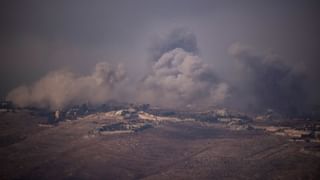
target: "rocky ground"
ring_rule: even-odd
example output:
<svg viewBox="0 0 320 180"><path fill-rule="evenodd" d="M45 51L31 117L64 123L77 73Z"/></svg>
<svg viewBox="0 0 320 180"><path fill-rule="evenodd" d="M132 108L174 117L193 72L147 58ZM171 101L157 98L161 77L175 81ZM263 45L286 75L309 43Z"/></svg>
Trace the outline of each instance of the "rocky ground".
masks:
<svg viewBox="0 0 320 180"><path fill-rule="evenodd" d="M53 126L42 125L47 121L44 117L34 115L30 112L0 113L0 179L291 179L320 179L320 157L311 151L319 151L319 144L310 142L290 142L287 137L274 135L261 130L235 130L228 128L223 123L213 123L187 120L183 121L161 119L160 123L150 120L116 118L104 113L100 113L70 121L61 122ZM109 126L117 123L126 123L130 124L124 133L99 133L101 131L120 126ZM148 127L135 132L135 128L141 128L143 123L149 123Z"/></svg>

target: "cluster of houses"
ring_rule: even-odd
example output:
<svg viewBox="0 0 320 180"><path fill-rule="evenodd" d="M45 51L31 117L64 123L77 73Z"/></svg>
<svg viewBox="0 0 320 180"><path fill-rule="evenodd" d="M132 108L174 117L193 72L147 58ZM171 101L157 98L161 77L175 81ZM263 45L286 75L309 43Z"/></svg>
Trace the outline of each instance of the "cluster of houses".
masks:
<svg viewBox="0 0 320 180"><path fill-rule="evenodd" d="M193 112L189 111L167 110L159 108L150 108L150 104L131 104L111 103L93 107L86 104L75 106L62 110L51 111L47 113L48 118L48 122L53 124L66 119L70 120L74 120L80 117L95 113L96 112L106 112L106 116L123 119L142 119L148 121L159 122L165 120L172 121L176 121L189 119L201 121L218 122L226 124L227 127L234 130L251 130L253 129L262 130L275 135L290 137L292 141L305 141L320 142L320 123L309 124L302 128L297 128L286 126L258 125L251 122L262 122L271 121L274 117L279 116L272 110L268 110L265 114L254 117L256 118L251 118L243 114L232 112L224 108L218 108L208 111ZM11 101L0 101L0 112L15 112L16 109ZM123 128L132 131L139 128L141 124L129 125L119 124L113 127ZM110 127L104 128L104 127L99 130L106 130Z"/></svg>
<svg viewBox="0 0 320 180"><path fill-rule="evenodd" d="M0 101L0 112L14 112L15 110L13 103L10 101Z"/></svg>

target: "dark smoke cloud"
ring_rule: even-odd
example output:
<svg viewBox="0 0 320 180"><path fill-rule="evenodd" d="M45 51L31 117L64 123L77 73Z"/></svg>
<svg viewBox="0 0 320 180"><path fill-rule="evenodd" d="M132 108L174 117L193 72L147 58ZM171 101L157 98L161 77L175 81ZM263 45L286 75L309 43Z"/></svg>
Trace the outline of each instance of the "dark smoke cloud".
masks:
<svg viewBox="0 0 320 180"><path fill-rule="evenodd" d="M196 36L191 32L184 28L177 28L173 30L168 34L167 34L163 37L157 37L157 38L153 43L150 49L151 59L152 61L156 61L165 53L169 51L173 50L177 48L180 48L187 52L189 52L197 54L199 51L197 44Z"/></svg>
<svg viewBox="0 0 320 180"><path fill-rule="evenodd" d="M229 52L233 57L239 61L242 66L242 71L244 75L242 80L243 86L239 88L243 92L235 92L235 96L241 96L246 91L246 97L250 96L254 98L252 106L259 111L267 108L271 108L281 112L290 113L298 113L304 107L306 100L306 94L304 91L304 83L305 79L303 74L294 70L294 68L284 63L277 55L270 53L260 53L249 47L239 43L235 43L230 47Z"/></svg>
<svg viewBox="0 0 320 180"><path fill-rule="evenodd" d="M30 106L42 108L57 109L63 108L70 105L79 104L89 102L93 104L98 104L117 97L116 90L125 79L126 75L122 65L112 66L106 62L102 62L97 64L96 65L95 69L90 75L84 76L79 76L67 70L60 70L49 73L31 85L27 86L20 86L14 89L7 95L7 99L13 101L17 106L24 107Z"/></svg>

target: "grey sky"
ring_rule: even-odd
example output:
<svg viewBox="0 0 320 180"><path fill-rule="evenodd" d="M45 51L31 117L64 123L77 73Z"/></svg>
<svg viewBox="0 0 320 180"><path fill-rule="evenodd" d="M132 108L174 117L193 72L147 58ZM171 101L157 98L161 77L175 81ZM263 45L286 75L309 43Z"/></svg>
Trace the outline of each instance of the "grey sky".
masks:
<svg viewBox="0 0 320 180"><path fill-rule="evenodd" d="M316 1L230 1L196 0L143 0L85 1L81 0L69 1L47 1L41 0L19 1L10 0L2 2L0 13L0 55L1 63L0 80L1 88L0 93L3 98L9 90L21 84L28 84L42 77L49 71L61 68L70 69L80 74L89 73L98 61L123 62L129 74L137 79L142 78L150 65L148 61L150 54L150 49L157 39L177 28L185 28L196 36L199 53L205 62L212 65L218 75L227 81L237 83L237 73L236 66L228 52L228 48L235 42L247 44L261 51L267 51L274 52L291 65L298 69L307 73L307 89L314 102L320 102L319 72L320 48L319 44L320 20L320 4Z"/></svg>

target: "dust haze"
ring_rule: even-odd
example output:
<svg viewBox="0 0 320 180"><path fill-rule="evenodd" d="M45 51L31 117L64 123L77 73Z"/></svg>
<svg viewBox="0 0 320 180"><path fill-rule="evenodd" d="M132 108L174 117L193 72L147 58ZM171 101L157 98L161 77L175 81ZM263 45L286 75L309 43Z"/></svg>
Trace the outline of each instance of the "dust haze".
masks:
<svg viewBox="0 0 320 180"><path fill-rule="evenodd" d="M0 180L40 179L55 180L87 179L92 180L110 179L129 180L188 179L219 180L277 179L282 180L320 179L320 48L319 44L320 20L320 1L312 0L261 1L249 0L230 1L225 0L31 0L2 0L0 9Z"/></svg>
<svg viewBox="0 0 320 180"><path fill-rule="evenodd" d="M317 39L320 26L317 20L319 5L316 1L300 3L296 1L288 3L269 2L264 4L257 2L232 3L221 1L202 1L198 2L177 0L161 2L148 2L142 0L136 3L124 0L120 2L79 1L65 2L32 1L29 3L5 2L1 9L1 30L0 57L2 62L0 78L2 87L0 93L2 99L12 100L17 105L23 107L27 106L59 108L85 102L100 104L104 101L113 100L129 102L139 102L171 107L220 106L232 107L244 110L261 111L272 109L288 113L298 113L319 105L319 48ZM97 75L95 68L100 67L100 62L105 62L106 73Z"/></svg>
<svg viewBox="0 0 320 180"><path fill-rule="evenodd" d="M239 68L240 73L234 82L229 82L227 77L220 76L214 70L215 64L210 64L204 61L201 56L201 49L198 48L196 35L185 28L175 28L160 39L153 41L148 53L151 58L145 59L147 66L143 78L137 80L129 76L127 72L130 67L121 62L115 63L101 62L96 64L92 74L86 75L78 75L68 70L56 70L47 74L33 83L19 86L8 93L6 99L12 101L21 108L29 106L54 109L61 109L65 107L88 102L92 104L100 105L111 100L117 100L121 102L132 102L147 103L167 107L194 107L225 106L247 110L262 111L269 109L275 109L280 112L297 114L305 109L308 102L308 96L306 92L306 76L304 71L295 70L293 66L284 61L275 53L260 51L240 42L233 42L226 50L230 57L229 61Z"/></svg>
<svg viewBox="0 0 320 180"><path fill-rule="evenodd" d="M101 104L109 100L114 99L118 96L117 92L119 92L119 84L125 80L126 75L122 65L112 66L106 62L97 63L94 70L91 75L83 76L77 75L67 70L59 70L49 73L32 84L28 85L20 86L14 89L8 94L7 99L12 101L20 107L29 107L48 108L52 110L65 108L65 107L89 102L93 104Z"/></svg>

